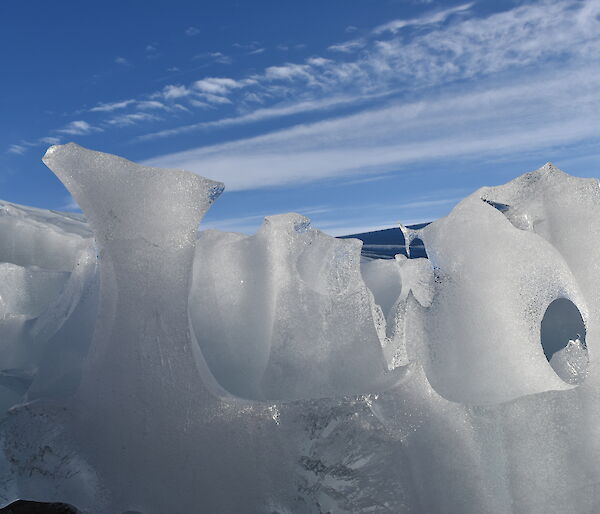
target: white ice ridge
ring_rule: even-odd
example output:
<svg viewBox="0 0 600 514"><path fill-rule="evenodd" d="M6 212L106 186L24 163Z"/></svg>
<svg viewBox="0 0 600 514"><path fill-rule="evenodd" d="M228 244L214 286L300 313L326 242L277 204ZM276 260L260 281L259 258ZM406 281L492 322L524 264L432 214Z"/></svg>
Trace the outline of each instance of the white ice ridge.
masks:
<svg viewBox="0 0 600 514"><path fill-rule="evenodd" d="M600 503L600 389L595 348L600 312L600 188L597 180L574 178L548 164L503 186L480 189L461 202L449 216L409 235L423 240L429 259L362 260L359 241L334 239L310 226L309 220L297 214L270 216L255 236L211 231L196 233L201 218L224 189L221 184L184 171L144 167L112 155L91 151L72 144L51 147L43 160L66 185L86 218L0 202L0 507L18 499L67 502L87 514L290 513L592 513Z"/></svg>

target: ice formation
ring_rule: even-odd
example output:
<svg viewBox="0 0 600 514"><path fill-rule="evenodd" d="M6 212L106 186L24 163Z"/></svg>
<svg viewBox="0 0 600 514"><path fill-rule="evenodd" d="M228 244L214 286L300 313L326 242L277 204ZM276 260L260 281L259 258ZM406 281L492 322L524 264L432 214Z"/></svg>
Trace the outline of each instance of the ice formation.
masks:
<svg viewBox="0 0 600 514"><path fill-rule="evenodd" d="M216 379L229 391L237 396L261 400L315 398L346 394L375 392L389 387L394 376L385 376L387 369L380 339L385 335L376 328L382 325L380 309L360 275L360 243L353 239L337 239L326 235L311 227L308 218L295 214L268 216L256 235L250 236L212 231L202 233L198 241L189 306L192 325L208 364Z"/></svg>
<svg viewBox="0 0 600 514"><path fill-rule="evenodd" d="M600 388L595 355L600 304L600 188L597 180L572 177L548 164L503 186L480 189L461 202L450 215L408 235L423 242L429 258L361 259L359 241L329 238L296 213L269 217L255 236L196 230L202 217L222 191L223 185L187 172L144 167L117 157L70 144L50 147L43 161L64 183L82 209L86 218L0 202L0 486L1 505L20 499L66 502L89 514L266 513L591 513L600 510Z"/></svg>

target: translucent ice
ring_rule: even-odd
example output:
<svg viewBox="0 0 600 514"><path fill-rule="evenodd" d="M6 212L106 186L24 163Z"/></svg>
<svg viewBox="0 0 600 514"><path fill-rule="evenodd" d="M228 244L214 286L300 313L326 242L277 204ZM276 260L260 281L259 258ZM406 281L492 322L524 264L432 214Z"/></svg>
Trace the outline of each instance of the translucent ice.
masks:
<svg viewBox="0 0 600 514"><path fill-rule="evenodd" d="M449 216L426 227L422 234L431 262L437 269L436 289L432 305L424 315L424 336L420 357L432 386L448 399L469 403L486 403L504 401L528 394L554 389L560 390L568 387L554 372L545 358L540 341L540 323L549 304L559 297L569 298L580 308L584 321L588 318L588 303L572 269L555 246L535 233L516 228L503 213L481 200L484 192L480 190L459 203Z"/></svg>
<svg viewBox="0 0 600 514"><path fill-rule="evenodd" d="M13 409L4 431L12 478L6 481L10 494L37 500L63 500L87 512L114 513L137 509L146 512L193 512L200 508L213 512L260 511L268 496L268 485L293 497L293 483L286 486L274 471L275 454L284 461L278 466L283 478L294 461L280 445L271 446L278 436L271 431L278 426L267 406L221 402L188 328L187 305L197 224L222 188L221 184L181 171L146 168L114 156L86 150L74 144L50 148L43 161L67 184L93 228L99 255L101 286L95 333L76 394L59 402L43 400ZM24 480L31 464L37 471ZM36 430L23 430L33 422ZM235 484L235 495L228 484Z"/></svg>
<svg viewBox="0 0 600 514"><path fill-rule="evenodd" d="M5 318L12 315L20 315L30 318L36 317L42 313L53 298L59 295L69 276L68 272L46 270L35 267L28 268L5 262L0 264L0 318Z"/></svg>
<svg viewBox="0 0 600 514"><path fill-rule="evenodd" d="M428 259L409 259L401 254L397 254L394 260L369 260L362 263L361 270L365 282L372 292L377 305L385 316L385 320L382 324L385 328L385 334L381 338L389 369L408 364L408 360L406 347L408 298L411 293L417 304L427 308L431 305L433 292L433 271Z"/></svg>
<svg viewBox="0 0 600 514"><path fill-rule="evenodd" d="M26 267L31 266L60 271L70 271L75 264L77 252L85 247L92 234L84 219L80 215L61 213L17 205L6 202L0 202L0 262L7 262Z"/></svg>
<svg viewBox="0 0 600 514"><path fill-rule="evenodd" d="M357 240L332 238L311 227L308 219L296 213L267 217L258 233L251 237L212 231L202 233L198 242L190 304L191 321L210 369L222 386L238 396L257 399L279 399L312 398L380 390L394 378L386 375L380 337L376 325L379 321L372 295L362 280L360 270L360 244Z"/></svg>
<svg viewBox="0 0 600 514"><path fill-rule="evenodd" d="M1 422L0 494L4 505L18 498L67 502L90 514L224 512L281 513L358 512L496 514L594 513L600 504L600 386L596 354L599 309L600 189L597 181L571 177L549 165L500 187L482 188L461 202L447 217L409 235L422 240L429 258L360 262L358 241L330 239L297 214L270 216L255 236L206 231L196 240L199 221L222 190L221 184L181 171L143 167L120 158L70 145L51 147L43 160L64 182L88 219L10 205L0 223L1 252L0 279L0 392Z"/></svg>
<svg viewBox="0 0 600 514"><path fill-rule="evenodd" d="M64 392L65 388L73 389L78 378L93 328L93 311L88 315L87 332L82 324L81 308L77 308L86 290L92 298L98 289L93 285L95 274L95 256L91 248L91 231L82 216L47 211L0 202L0 260L0 295L0 418L4 417L7 408L32 396L34 389L40 397L49 394L50 389L57 388ZM70 346L75 347L74 355L68 356L63 350ZM68 336L64 327L74 327Z"/></svg>
<svg viewBox="0 0 600 514"><path fill-rule="evenodd" d="M583 382L587 375L589 360L587 350L579 339L569 341L565 347L554 354L551 359L550 363L555 372L566 382L572 384L577 384Z"/></svg>

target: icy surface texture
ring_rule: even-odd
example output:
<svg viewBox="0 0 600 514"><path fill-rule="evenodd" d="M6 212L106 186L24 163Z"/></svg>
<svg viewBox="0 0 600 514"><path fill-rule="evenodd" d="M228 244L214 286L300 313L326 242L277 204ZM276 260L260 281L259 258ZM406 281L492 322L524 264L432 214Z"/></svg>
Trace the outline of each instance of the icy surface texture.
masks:
<svg viewBox="0 0 600 514"><path fill-rule="evenodd" d="M81 216L42 210L0 202L0 261L0 310L0 420L5 416L6 409L31 397L35 390L37 396L51 395L53 390L63 392L74 388L80 375L85 350L91 339L95 306L92 301L81 302L85 296L94 297L98 294L95 280L96 260L92 250L91 231ZM72 337L67 340L64 334L68 327L72 327ZM87 320L83 311L87 303ZM72 354L68 356L68 347L72 346Z"/></svg>
<svg viewBox="0 0 600 514"><path fill-rule="evenodd" d="M297 213L267 217L256 235L248 237L237 234L208 231L201 234L198 242L190 302L190 317L208 365L221 385L238 396L262 400L310 398L379 391L393 380L393 374L387 374L382 348L385 332L378 334L381 315L361 277L360 268L360 243L353 239L337 239L312 228L308 219Z"/></svg>
<svg viewBox="0 0 600 514"><path fill-rule="evenodd" d="M45 269L70 272L75 264L77 252L87 245L87 241L92 235L91 231L85 221L80 215L63 213L27 207L0 201L0 262L6 262L16 264L24 267L35 266Z"/></svg>
<svg viewBox="0 0 600 514"><path fill-rule="evenodd" d="M409 305L408 299L410 294L416 301L415 305L429 307L432 301L433 289L433 271L427 259L410 259L399 253L394 260L368 260L362 263L361 270L365 283L372 292L376 303L386 320L378 324L385 329L385 335L380 335L389 369L393 369L408 364L408 359L406 346L407 328L407 320Z"/></svg>
<svg viewBox="0 0 600 514"><path fill-rule="evenodd" d="M587 349L578 338L574 340L569 340L566 347L554 353L550 361L552 367L559 377L569 384L580 384L587 376L589 360Z"/></svg>
<svg viewBox="0 0 600 514"><path fill-rule="evenodd" d="M224 512L239 513L418 513L504 514L595 513L600 505L600 388L595 353L599 304L597 279L600 233L600 188L597 181L573 178L549 165L503 186L481 189L460 203L449 216L409 235L423 241L429 258L361 261L359 242L335 240L312 228L306 218L293 214L269 217L255 236L208 231L196 236L199 221L223 188L218 183L181 171L143 167L117 157L70 145L51 147L44 160L66 185L85 213L93 234L82 218L13 206L2 227L5 246L0 266L1 412L0 504L5 506L17 499L68 503L89 514Z"/></svg>
<svg viewBox="0 0 600 514"><path fill-rule="evenodd" d="M585 320L588 316L588 303L569 264L552 244L535 233L516 228L503 213L480 199L485 191L479 191L459 203L448 217L431 224L423 230L423 237L431 262L436 268L436 288L433 304L425 315L424 327L426 343L422 349L421 358L432 386L448 399L470 403L486 403L504 401L528 394L567 387L554 372L546 360L540 341L540 324L547 307L555 298L566 297L579 307Z"/></svg>
<svg viewBox="0 0 600 514"><path fill-rule="evenodd" d="M222 189L222 185L186 172L146 168L111 155L91 152L71 144L49 149L43 161L65 182L93 228L99 255L101 290L95 331L79 389L62 411L50 410L44 401L15 411L10 427L15 427L33 413L61 427L59 435L47 434L51 441L39 441L54 450L63 468L47 470L45 483L25 486L25 495L61 494L68 502L85 511L114 513L132 510L161 513L173 511L173 498L177 498L177 512L192 512L198 510L236 512L241 504L253 512L259 511L267 496L264 481L284 491L273 471L265 472L263 462L273 463L265 438L278 439L267 430L277 426L267 408L225 404L210 392L199 352L189 336L187 306L197 227L204 213ZM75 487L71 476L81 464L73 459L81 459L91 471L87 490ZM13 453L11 462L20 462L22 442ZM236 483L234 495L226 482Z"/></svg>

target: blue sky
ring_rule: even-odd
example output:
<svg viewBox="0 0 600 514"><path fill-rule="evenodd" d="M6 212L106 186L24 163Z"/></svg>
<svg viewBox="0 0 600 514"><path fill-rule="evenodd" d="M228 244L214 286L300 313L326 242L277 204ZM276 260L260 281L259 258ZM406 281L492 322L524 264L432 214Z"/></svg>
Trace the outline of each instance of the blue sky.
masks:
<svg viewBox="0 0 600 514"><path fill-rule="evenodd" d="M481 186L501 183L550 161L573 175L600 176L600 0L438 2L409 0L149 1L55 2L3 0L0 4L0 49L4 71L0 85L0 199L57 210L77 209L66 190L39 160L49 144L71 142L156 166L187 169L224 182L227 190L205 218L205 227L253 233L265 215L296 210L310 217L317 228L339 235L435 219L446 214L458 200Z"/></svg>

